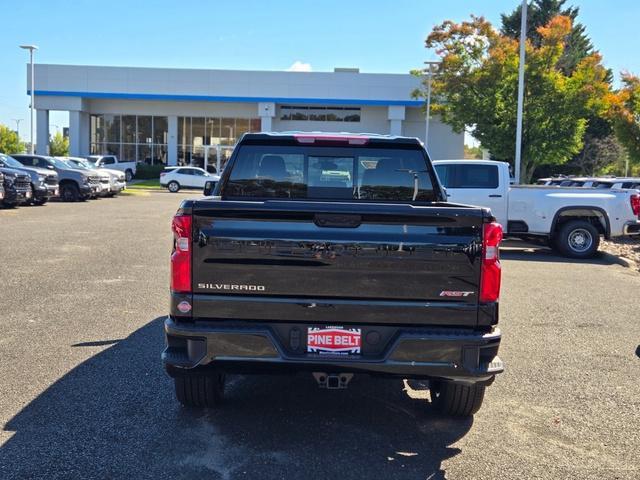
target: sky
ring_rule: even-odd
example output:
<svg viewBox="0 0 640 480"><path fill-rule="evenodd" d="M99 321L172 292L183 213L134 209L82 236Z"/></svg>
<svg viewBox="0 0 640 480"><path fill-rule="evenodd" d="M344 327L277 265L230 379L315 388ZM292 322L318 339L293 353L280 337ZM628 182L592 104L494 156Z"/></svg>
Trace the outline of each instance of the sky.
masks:
<svg viewBox="0 0 640 480"><path fill-rule="evenodd" d="M423 61L436 59L435 53L424 49L424 39L435 25L447 19L459 21L469 18L469 14L482 15L498 27L501 13L512 11L519 2L503 0L367 0L228 1L158 0L151 2L112 0L98 2L94 0L18 1L0 0L2 16L2 34L0 38L0 123L16 128L15 119L20 119L20 135L28 140L29 123L28 98L26 94L26 66L29 53L17 47L25 43L38 45L35 61L41 63L218 69L332 71L334 67L359 67L362 72L405 73L421 66ZM619 71L625 70L640 74L640 35L640 2L636 0L568 0L567 4L580 7L579 20L585 25L594 45L603 55L605 65L613 70L619 79ZM52 112L50 119L52 133L68 125L68 113Z"/></svg>

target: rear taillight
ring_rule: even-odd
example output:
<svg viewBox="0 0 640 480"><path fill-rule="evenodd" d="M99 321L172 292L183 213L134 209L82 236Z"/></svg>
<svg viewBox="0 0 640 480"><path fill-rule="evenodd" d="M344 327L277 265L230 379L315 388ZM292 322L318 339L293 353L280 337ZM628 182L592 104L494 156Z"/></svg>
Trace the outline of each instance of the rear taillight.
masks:
<svg viewBox="0 0 640 480"><path fill-rule="evenodd" d="M160 177L164 176L165 174L166 176L166 172L160 172Z"/></svg>
<svg viewBox="0 0 640 480"><path fill-rule="evenodd" d="M186 293L191 292L191 246L192 217L189 215L177 215L173 217L172 226L172 230L174 234L174 245L173 252L171 256L171 291L178 293Z"/></svg>
<svg viewBox="0 0 640 480"><path fill-rule="evenodd" d="M503 236L503 230L500 224L493 222L484 225L483 230L482 258L479 301L483 303L495 302L499 299L501 280L501 265L499 259L499 246Z"/></svg>
<svg viewBox="0 0 640 480"><path fill-rule="evenodd" d="M632 194L630 197L630 201L632 210L634 215L640 217L640 195L638 194Z"/></svg>

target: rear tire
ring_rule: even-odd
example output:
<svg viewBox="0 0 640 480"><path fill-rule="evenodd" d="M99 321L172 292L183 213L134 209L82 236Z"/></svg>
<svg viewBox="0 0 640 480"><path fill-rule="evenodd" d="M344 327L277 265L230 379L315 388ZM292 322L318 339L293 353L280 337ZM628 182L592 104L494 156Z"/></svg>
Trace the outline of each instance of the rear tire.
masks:
<svg viewBox="0 0 640 480"><path fill-rule="evenodd" d="M199 375L179 377L174 378L175 390L177 400L182 404L189 407L210 408L216 408L221 402L223 397L225 382L225 373L215 373L211 375Z"/></svg>
<svg viewBox="0 0 640 480"><path fill-rule="evenodd" d="M448 381L432 381L430 384L430 389L432 404L438 411L447 415L456 416L470 416L476 413L482 405L486 387L485 385L469 385L459 384Z"/></svg>
<svg viewBox="0 0 640 480"><path fill-rule="evenodd" d="M79 190L77 186L72 184L68 184L61 186L61 190L60 195L63 201L70 202L76 202L80 199L80 195Z"/></svg>
<svg viewBox="0 0 640 480"><path fill-rule="evenodd" d="M180 189L180 187L179 183L175 181L171 181L167 186L168 190L173 193L177 193Z"/></svg>
<svg viewBox="0 0 640 480"><path fill-rule="evenodd" d="M132 170L128 169L125 172L125 178L126 182L131 182L131 181L133 178L133 174Z"/></svg>
<svg viewBox="0 0 640 480"><path fill-rule="evenodd" d="M600 241L600 234L594 225L587 221L581 220L573 220L567 222L561 226L554 236L553 240L559 252L568 257L573 258L584 259L593 257L598 249Z"/></svg>

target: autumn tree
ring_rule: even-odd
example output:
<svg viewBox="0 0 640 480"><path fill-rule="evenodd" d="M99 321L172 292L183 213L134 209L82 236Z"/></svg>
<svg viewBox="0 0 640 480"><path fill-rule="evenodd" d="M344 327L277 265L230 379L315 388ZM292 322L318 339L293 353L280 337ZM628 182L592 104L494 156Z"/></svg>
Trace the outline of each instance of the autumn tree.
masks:
<svg viewBox="0 0 640 480"><path fill-rule="evenodd" d="M547 25L555 16L565 16L570 18L572 23L571 31L563 38L564 49L559 59L558 66L565 74L572 74L582 60L593 53L593 46L586 32L585 26L577 21L579 7L565 7L566 0L533 0L528 4L527 13L527 39L536 47L541 47L543 38L538 29ZM509 14L501 14L501 33L517 40L520 38L521 28L521 4Z"/></svg>
<svg viewBox="0 0 640 480"><path fill-rule="evenodd" d="M0 153L10 154L15 153L20 153L24 151L24 145L20 141L17 133L13 131L5 125L0 124Z"/></svg>
<svg viewBox="0 0 640 480"><path fill-rule="evenodd" d="M537 47L541 46L542 38L537 29L547 24L554 17L560 15L569 17L572 22L571 32L563 38L564 50L558 62L557 66L564 74L571 75L582 60L594 52L594 47L586 32L585 26L578 21L579 7L565 6L566 0L533 0L528 4L527 13L527 37L532 44ZM608 116L592 114L587 117L587 126L585 132L583 149L575 155L569 163L573 165L581 165L601 146L607 144L618 144L613 138L613 126ZM501 15L502 24L500 32L517 40L520 36L521 4L511 13ZM607 81L610 85L614 79L612 70L607 70ZM606 158L613 159L616 155L606 155Z"/></svg>
<svg viewBox="0 0 640 480"><path fill-rule="evenodd" d="M55 156L69 156L69 138L65 137L58 131L51 139L49 147L50 155Z"/></svg>
<svg viewBox="0 0 640 480"><path fill-rule="evenodd" d="M457 132L462 132L468 125L472 130L472 134L495 158L508 161L513 159L515 147L519 46L518 41L500 33L484 18L472 16L470 21L459 23L447 21L435 27L425 41L426 48L434 49L441 60L441 68L432 83L435 101L432 109ZM580 151L588 116L602 114L607 108L607 95L610 90L605 69L598 54L593 53L580 60L572 74L566 75L557 65L566 48L564 40L572 30L571 18L557 15L547 25L536 29L541 38L539 47L526 41L525 90L521 174L521 181L530 182L537 166L563 164ZM427 94L423 88L413 93L422 98Z"/></svg>
<svg viewBox="0 0 640 480"><path fill-rule="evenodd" d="M613 106L611 109L611 115L616 135L627 151L631 162L640 165L640 78L625 72L622 76L622 87L614 97Z"/></svg>

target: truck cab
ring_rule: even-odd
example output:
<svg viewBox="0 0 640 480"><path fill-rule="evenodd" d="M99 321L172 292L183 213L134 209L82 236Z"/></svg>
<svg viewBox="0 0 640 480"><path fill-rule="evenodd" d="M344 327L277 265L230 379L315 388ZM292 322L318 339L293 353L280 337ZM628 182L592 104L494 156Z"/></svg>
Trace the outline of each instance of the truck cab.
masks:
<svg viewBox="0 0 640 480"><path fill-rule="evenodd" d="M125 174L125 178L126 182L130 182L133 178L137 170L135 161L120 161L116 155L89 155L85 159L97 168L103 168L121 171Z"/></svg>
<svg viewBox="0 0 640 480"><path fill-rule="evenodd" d="M468 161L435 161L434 166L438 176L446 190L448 199L457 203L485 206L490 209L497 221L506 228L508 221L508 196L510 184L509 165L504 162L491 162L470 160Z"/></svg>

